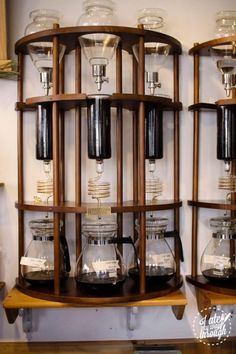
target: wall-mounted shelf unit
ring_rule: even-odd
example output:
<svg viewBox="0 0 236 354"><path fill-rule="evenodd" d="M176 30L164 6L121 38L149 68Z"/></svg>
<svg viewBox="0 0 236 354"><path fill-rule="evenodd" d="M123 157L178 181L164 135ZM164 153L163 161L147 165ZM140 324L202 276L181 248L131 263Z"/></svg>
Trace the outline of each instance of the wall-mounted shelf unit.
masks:
<svg viewBox="0 0 236 354"><path fill-rule="evenodd" d="M95 304L77 303L73 304L69 303L52 301L44 300L29 296L23 293L16 288L13 288L8 294L3 303L9 323L14 323L18 315L20 309L34 309L45 308L58 309L75 307L79 308L88 307L86 308L99 307ZM103 304L102 307L139 307L162 306L171 306L176 319L181 320L183 316L185 306L187 303L186 298L184 294L181 290L177 290L177 291L164 296L161 296L157 298L153 298L146 300L126 302L119 304L120 303Z"/></svg>
<svg viewBox="0 0 236 354"><path fill-rule="evenodd" d="M180 301L181 312L187 301L178 289L182 286L183 282L180 272L180 254L177 240L175 244L175 257L177 265L176 275L172 280L163 285L155 284L151 286L147 285L145 279L145 213L149 211L173 210L174 231L179 231L179 211L182 204L179 198L179 111L183 108L179 98L179 56L181 52L181 44L175 39L164 34L135 28L104 26L85 27L57 28L28 35L17 42L15 48L18 59L20 73L18 83L18 99L16 106L18 117L18 200L16 204L19 217L19 262L25 252L24 217L25 212L52 212L54 216L54 287L49 288L31 285L24 280L19 271L19 277L16 284L18 290L14 289L9 295L4 304L8 312L9 306L19 308L17 296L19 290L26 295L20 295L19 301L27 295L43 300L34 300L38 304L47 300L52 308L52 301L56 301L54 307L73 306L122 306L135 301L141 302L153 298L159 297L149 302L159 306L173 300L172 307ZM81 107L86 107L88 102L87 94L81 92L82 79L81 49L79 45L78 37L85 34L106 32L120 37L120 43L116 51L116 92L110 96L111 106L117 109L116 132L117 199L115 203L103 203L110 208L111 213L117 213L118 229L118 237L122 237L123 221L123 213L139 213L140 227L140 269L139 286L133 280L128 278L120 289L113 293L105 293L98 296L83 292L73 278L60 282L60 258L59 225L62 214L73 213L75 217L76 239L76 259L81 251L81 217L91 205L83 203L81 189L82 172L81 159ZM51 104L53 115L53 172L54 202L46 204L25 201L24 184L24 176L27 172L24 167L24 117L28 111L34 111L39 104ZM144 109L146 104L158 105L162 111L173 111L173 181L174 191L173 200L160 200L150 203L145 202L145 114ZM153 41L167 43L171 46L170 53L173 59L173 99L155 96L145 95L144 82L144 43ZM24 98L24 71L28 69L24 62L24 58L28 53L27 44L38 41L53 42L53 82L52 95L37 97ZM63 127L65 117L62 113L66 110L75 110L75 197L73 201L66 201L63 181L65 177L64 132ZM122 133L124 121L123 116L123 110L133 111L131 117L133 124L133 182L133 201L124 201L123 192L123 138ZM58 49L60 44L66 45L66 54L74 50L75 60L75 93L64 93L65 68L63 60L59 65L59 53ZM133 62L133 71L131 75L133 83L133 93L122 93L122 50L128 52ZM132 44L139 44L139 63L138 65L132 51Z"/></svg>
<svg viewBox="0 0 236 354"><path fill-rule="evenodd" d="M216 119L217 107L221 105L228 105L232 106L236 104L235 95L235 89L232 89L232 98L219 100L213 104L200 102L200 81L201 60L201 56L209 56L211 48L217 48L217 46L230 43L231 41L235 42L236 36L229 36L231 37L220 38L199 44L197 43L194 47L190 49L189 54L193 55L194 65L194 104L189 107L189 110L193 112L193 180L192 199L187 202L192 208L192 264L191 275L186 276L186 280L191 284L195 286L197 299L200 309L204 308L206 304L210 306L218 304L235 304L236 294L236 289L235 285L229 286L224 286L211 282L201 275L198 275L198 267L200 259L198 252L198 242L199 238L198 231L198 217L199 208L214 209L231 211L231 215L235 215L236 205L234 199L228 200L199 200L198 192L199 188L199 171L200 159L199 152L201 143L199 131L200 131L200 124L204 124L204 112L212 112L213 116L212 119ZM232 165L231 173L235 175L235 161L231 161Z"/></svg>

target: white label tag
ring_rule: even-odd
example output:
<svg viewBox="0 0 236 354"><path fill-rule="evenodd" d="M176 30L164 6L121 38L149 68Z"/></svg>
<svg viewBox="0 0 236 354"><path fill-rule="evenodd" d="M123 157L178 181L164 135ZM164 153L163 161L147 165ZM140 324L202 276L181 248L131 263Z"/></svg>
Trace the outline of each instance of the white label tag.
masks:
<svg viewBox="0 0 236 354"><path fill-rule="evenodd" d="M168 268L172 268L173 266L173 258L171 254L169 253L165 253L161 254L156 254L152 255L152 259L153 263L154 263L159 266L162 267Z"/></svg>
<svg viewBox="0 0 236 354"><path fill-rule="evenodd" d="M204 261L203 263L207 264L211 264L213 265L215 269L220 270L224 269L225 267L229 267L230 265L230 259L229 257L221 256L205 255L204 257Z"/></svg>
<svg viewBox="0 0 236 354"><path fill-rule="evenodd" d="M109 277L116 277L117 275L117 269L121 268L119 267L118 260L112 260L110 261L100 261L92 262L92 267L93 265L94 270L96 273L103 272L107 272L109 273Z"/></svg>
<svg viewBox="0 0 236 354"><path fill-rule="evenodd" d="M21 257L21 259L20 264L22 265L34 267L42 269L45 269L46 260L44 259L28 257Z"/></svg>

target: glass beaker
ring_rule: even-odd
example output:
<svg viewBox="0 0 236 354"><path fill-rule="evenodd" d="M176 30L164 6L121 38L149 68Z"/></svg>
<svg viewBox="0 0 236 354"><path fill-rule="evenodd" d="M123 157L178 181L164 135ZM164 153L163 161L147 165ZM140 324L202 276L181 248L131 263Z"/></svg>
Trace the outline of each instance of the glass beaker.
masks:
<svg viewBox="0 0 236 354"><path fill-rule="evenodd" d="M86 238L86 244L81 253L77 261L75 278L80 285L86 287L86 289L94 290L114 288L124 282L126 276L125 272L125 268L122 257L115 244L115 238L117 230L117 224L114 222L105 222L100 219L95 222L88 222L84 223L82 228L83 234Z"/></svg>
<svg viewBox="0 0 236 354"><path fill-rule="evenodd" d="M209 280L217 283L224 286L224 285L235 286L236 274L235 255L236 245L235 241L236 239L236 219L229 217L219 217L210 219L210 226L213 231L212 237L210 241L206 247L202 255L200 265L201 270L203 275Z"/></svg>

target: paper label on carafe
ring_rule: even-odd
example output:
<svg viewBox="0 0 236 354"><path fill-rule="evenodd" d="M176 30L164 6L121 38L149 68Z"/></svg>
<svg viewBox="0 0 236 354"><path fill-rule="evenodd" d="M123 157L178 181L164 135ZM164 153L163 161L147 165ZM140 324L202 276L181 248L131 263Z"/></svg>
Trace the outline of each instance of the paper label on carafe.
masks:
<svg viewBox="0 0 236 354"><path fill-rule="evenodd" d="M45 259L36 258L30 257L21 257L20 265L21 263L21 265L33 267L41 269L45 269L46 261Z"/></svg>
<svg viewBox="0 0 236 354"><path fill-rule="evenodd" d="M170 268L174 267L173 266L173 256L169 253L164 253L162 254L156 254L152 255L152 262L157 265L161 267Z"/></svg>
<svg viewBox="0 0 236 354"><path fill-rule="evenodd" d="M225 267L229 267L230 265L230 258L228 257L223 256L205 255L204 258L204 262L202 263L208 264L212 264L216 270L221 270Z"/></svg>
<svg viewBox="0 0 236 354"><path fill-rule="evenodd" d="M117 269L119 269L120 268L118 262L118 260L113 260L109 261L100 261L92 262L92 267L93 265L94 270L96 273L103 272L107 272L109 275L109 277L116 277L117 275Z"/></svg>

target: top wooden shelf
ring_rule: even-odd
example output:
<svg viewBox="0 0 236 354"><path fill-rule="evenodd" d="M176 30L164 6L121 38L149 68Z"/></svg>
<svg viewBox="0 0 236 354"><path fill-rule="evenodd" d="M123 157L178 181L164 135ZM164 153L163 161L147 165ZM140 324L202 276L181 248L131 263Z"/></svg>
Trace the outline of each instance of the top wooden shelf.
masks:
<svg viewBox="0 0 236 354"><path fill-rule="evenodd" d="M224 44L229 44L236 41L236 35L232 36L231 36L210 40L206 42L200 43L198 43L188 51L190 55L198 54L202 56L210 56L210 48Z"/></svg>
<svg viewBox="0 0 236 354"><path fill-rule="evenodd" d="M21 53L28 54L27 44L39 41L52 41L54 36L58 37L60 43L66 46L66 51L67 53L75 49L78 45L78 37L84 35L94 33L108 33L116 35L121 38L121 45L122 49L127 51L128 53L132 54L132 46L137 43L140 36L144 37L145 42L157 42L166 43L171 46L170 54L175 54L173 53L181 54L182 50L181 43L174 38L165 34L157 32L136 28L116 26L81 26L77 27L63 27L56 29L52 29L44 31L37 32L24 37L17 41L15 46L15 50L16 54Z"/></svg>
<svg viewBox="0 0 236 354"><path fill-rule="evenodd" d="M150 105L154 104L156 105L158 104L162 110L168 111L181 110L182 108L182 102L173 102L170 98L159 96L144 95L132 94L123 94L113 93L109 98L112 107L121 107L128 110L137 110L140 102L143 102ZM35 110L37 105L42 104L50 104L56 102L58 103L60 109L69 110L74 108L78 106L82 107L86 107L89 101L90 97L83 93L79 94L73 94L63 94L53 95L34 97L28 98L25 103L18 102L15 107L17 111L28 111Z"/></svg>
<svg viewBox="0 0 236 354"><path fill-rule="evenodd" d="M225 106L236 105L236 98L231 98L233 99L221 99L216 102L217 105L221 106L221 105Z"/></svg>

